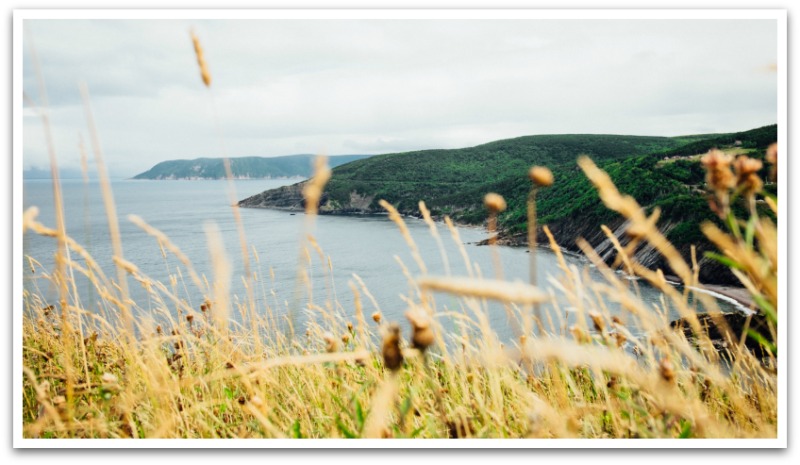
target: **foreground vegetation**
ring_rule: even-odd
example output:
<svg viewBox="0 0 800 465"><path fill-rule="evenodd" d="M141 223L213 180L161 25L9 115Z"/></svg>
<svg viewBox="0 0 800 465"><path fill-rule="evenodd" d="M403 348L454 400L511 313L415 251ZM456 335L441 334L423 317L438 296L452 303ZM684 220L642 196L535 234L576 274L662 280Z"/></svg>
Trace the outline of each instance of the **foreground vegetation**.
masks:
<svg viewBox="0 0 800 465"><path fill-rule="evenodd" d="M214 230L207 231L215 266L213 280L200 277L175 244L139 219L131 218L171 254L166 260L175 271L170 283L154 282L119 255L115 260L122 281L132 278L148 290L159 311L146 316L125 294L126 285L107 276L76 242L35 221L35 209L25 213L24 229L63 240L56 270L41 270L31 257L27 264L61 290L59 302L49 302L35 289L25 290L22 406L25 438L330 438L334 437L417 438L493 437L498 438L722 438L777 437L777 256L774 224L751 208L747 221L734 219L730 205L741 199L753 204L760 187L752 164L741 163L731 172L731 159L717 151L705 156L708 184L731 231L724 232L709 222L702 229L723 251L717 258L733 268L769 319L770 338L760 336L758 356L744 348L748 334L727 333L725 319L713 312L701 320L687 301L688 293L666 283L662 274L642 267L619 245L620 267L662 289L666 295L660 307L649 308L637 298L636 282L619 278L584 242L586 256L605 274L601 283L562 261L562 275L548 294L533 284L511 283L479 276L430 276L420 255L409 269L408 326L386 321L382 314L364 309L371 296L360 280L349 283L356 305L343 311L329 298L308 301L302 326L266 304L256 304L255 293L268 294L259 271L243 277L251 295L240 300L228 294L230 278ZM606 174L585 157L579 163L607 207L630 219L629 235L652 244L667 258L687 286L697 286L697 269L685 263L632 198L621 195ZM488 322L489 301L501 301L517 332L516 341L501 343ZM311 222L329 172L321 169L306 189L308 218ZM100 300L83 303L71 286L70 275L88 276ZM325 257L311 237L298 276L306 276L318 254L325 270ZM556 293L566 297L578 314L575 325L566 326L564 310L556 305ZM669 329L668 308L677 309L694 333ZM414 244L394 206L381 203L415 252ZM505 205L500 196L486 202L490 216L501 212ZM700 321L721 331L724 340L711 342ZM458 297L457 306L439 304L435 296L443 292ZM606 302L620 302L625 315L609 315ZM455 318L458 330L445 332L442 321ZM429 220L431 233L443 240L440 225ZM696 293L708 309L716 308L712 298ZM460 245L457 230L448 223L449 235ZM251 256L253 269L259 269L257 256Z"/></svg>
<svg viewBox="0 0 800 465"><path fill-rule="evenodd" d="M98 144L93 143L106 202L116 275L114 279L78 244L66 235L55 158L51 150L56 222L54 230L37 222L35 206L24 213L23 231L55 238L55 269L43 269L33 256L25 261L30 272L58 291L57 302L49 302L38 286L28 286L23 295L22 421L24 438L565 438L777 438L777 358L778 351L777 234L774 222L759 209L760 201L776 216L777 200L762 196L761 161L712 150L702 157L709 200L724 229L706 221L701 232L720 249L712 258L727 267L750 292L767 327L764 331L733 331L708 294L695 294L709 313L700 316L688 300L691 289L700 287L698 261L686 262L657 226L658 212L650 214L631 197L620 194L609 175L584 156L577 162L605 206L626 219L625 234L631 241L624 247L608 227L600 227L617 252L617 260L609 266L585 240L577 243L605 279L595 283L586 272L566 264L549 229L543 230L560 259L562 275L553 279L547 292L537 285L534 248L530 248L531 284L504 281L498 265L491 280L472 267L454 224L446 217L447 228L469 270L467 276L431 276L397 209L384 199L376 200L402 232L416 263L402 267L409 280L407 326L388 320L378 310L366 317L365 302L380 308L358 277L349 283L355 305L346 309L328 292L322 298L308 286L303 320L270 306L258 256L249 247L235 206L233 212L239 232L245 276L233 277L217 228L206 228L214 275L201 277L177 245L136 216L128 218L159 242L171 274L169 282L156 282L123 257L113 199ZM310 232L332 172L322 162L302 192ZM559 185L561 179L542 166L530 169L526 224L535 225L537 191ZM328 274L330 263L310 233L298 266L298 283L310 286L308 276L315 265ZM644 242L657 251L684 285L679 289L666 282L662 270L654 271L638 262L633 252ZM490 302L499 302L516 333L514 341L500 341L489 322ZM648 306L639 299L637 281L622 278L615 268L645 280L665 293L660 305ZM483 198L491 235L510 203L493 191ZM148 290L150 313L128 296L129 278ZM446 239L423 202L417 206L437 241ZM93 285L91 302L78 295L75 276L85 276ZM203 84L211 83L198 39L192 36ZM247 296L230 296L231 279L244 281ZM675 328L665 317L674 309L683 317ZM772 146L765 158L774 168L778 150ZM626 313L612 316L608 303L617 302ZM570 303L571 325L557 295ZM737 203L744 201L743 216L737 218ZM456 321L455 329L445 330L444 321ZM442 292L456 298L436 301ZM602 150L603 137L593 141Z"/></svg>

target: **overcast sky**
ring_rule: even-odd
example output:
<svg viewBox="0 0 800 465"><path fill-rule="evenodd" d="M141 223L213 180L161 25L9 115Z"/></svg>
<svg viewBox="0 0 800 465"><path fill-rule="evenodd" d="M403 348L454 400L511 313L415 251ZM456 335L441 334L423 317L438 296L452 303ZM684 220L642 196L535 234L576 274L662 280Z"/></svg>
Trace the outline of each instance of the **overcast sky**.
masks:
<svg viewBox="0 0 800 465"><path fill-rule="evenodd" d="M777 32L774 20L522 20L95 20L25 21L37 50L47 90L56 149L61 167L79 167L78 136L89 138L77 83L87 82L103 149L112 176L130 177L163 160L222 156L268 156L302 153L371 154L433 148L459 148L522 135L566 133L603 133L665 136L743 130L777 122ZM25 105L23 167L49 167L39 116ZM189 35L192 27L201 39L213 80L211 93L202 86ZM29 46L24 47L23 88L30 100L42 102ZM223 137L219 139L214 120L218 120Z"/></svg>

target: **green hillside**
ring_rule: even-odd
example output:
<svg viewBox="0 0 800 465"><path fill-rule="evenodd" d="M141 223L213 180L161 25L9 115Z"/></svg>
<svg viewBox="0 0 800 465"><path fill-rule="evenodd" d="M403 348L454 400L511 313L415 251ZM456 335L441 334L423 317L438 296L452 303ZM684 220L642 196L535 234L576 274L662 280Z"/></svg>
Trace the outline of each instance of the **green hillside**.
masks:
<svg viewBox="0 0 800 465"><path fill-rule="evenodd" d="M309 177L312 170L312 162L316 155L303 154L277 157L242 157L230 159L232 175L236 178L254 178ZM137 175L132 179L151 179L155 180L176 179L224 179L226 175L222 158L200 158L192 160L170 160L159 163L146 172ZM329 157L329 164L333 167L369 157L369 155L340 155Z"/></svg>
<svg viewBox="0 0 800 465"><path fill-rule="evenodd" d="M596 160L601 161L670 150L678 147L681 143L671 138L609 135L540 135L498 141L470 148L446 150L428 150L376 156L336 169L326 190L332 201L346 202L353 191L366 196L374 196L373 207L379 210L378 199L386 199L402 211L415 212L421 199L444 208L449 205L456 209L467 207L480 201L488 186L525 174L532 164L554 166L575 161L579 154L587 154ZM477 200L472 194L481 195Z"/></svg>
<svg viewBox="0 0 800 465"><path fill-rule="evenodd" d="M720 136L710 134L708 139L691 143L674 149L610 160L592 157L601 168L608 172L621 192L631 195L642 205L651 209L657 206L662 209L662 219L679 221L712 218L704 194L705 171L698 159L711 148L718 148L734 153L743 153L755 158L763 158L766 147L777 139L777 126L773 125L748 131ZM602 206L595 190L572 159L569 163L548 165L554 173L555 183L551 188L541 190L538 197L538 209L541 223L555 223L567 219L582 218L601 221L611 220L615 214ZM493 191L505 196L509 207L500 220L509 233L524 231L526 226L525 203L531 185L522 169L513 175L461 193L462 202L454 197L431 199L430 203L444 210L454 210L454 206L466 206L466 210L453 212L464 222L481 222L486 218L480 200L486 192ZM764 167L761 177L766 179L768 168ZM776 186L767 184L766 189L773 192Z"/></svg>
<svg viewBox="0 0 800 465"><path fill-rule="evenodd" d="M621 241L625 243L623 218L603 206L594 188L576 164L578 155L588 155L609 174L622 193L633 196L650 213L657 207L661 210L659 227L689 261L691 245L697 246L698 257L711 248L698 227L704 220L719 221L708 208L705 187L705 173L699 158L711 148L762 159L768 145L777 140L777 125L773 125L737 133L682 136L674 138L607 135L543 135L504 140L465 149L431 150L376 156L335 168L322 200L319 212L331 214L356 214L383 213L378 200L386 199L405 215L420 216L417 203L423 199L435 217L449 216L462 223L483 224L488 216L482 202L486 192L497 192L505 197L508 207L498 218L502 242L512 245L525 245L527 227L526 200L531 187L526 171L533 165L544 165L552 170L556 183L539 192L537 205L539 225L547 224L562 247L577 251L575 240L580 236L614 256L599 225L604 224L619 232ZM244 207L302 210L302 183L264 192L239 202ZM704 282L735 283L735 279L726 268L709 260L701 260L701 278ZM648 266L668 269L658 256L642 249L640 262ZM774 194L777 186L768 182L764 190ZM546 237L540 229L537 240L546 243ZM760 174L766 180L768 167Z"/></svg>

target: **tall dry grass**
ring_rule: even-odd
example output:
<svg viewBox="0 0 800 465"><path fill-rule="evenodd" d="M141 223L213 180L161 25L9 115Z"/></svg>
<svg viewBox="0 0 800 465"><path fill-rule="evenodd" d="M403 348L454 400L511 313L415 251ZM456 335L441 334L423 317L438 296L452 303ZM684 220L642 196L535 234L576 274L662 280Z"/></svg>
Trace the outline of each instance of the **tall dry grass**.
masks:
<svg viewBox="0 0 800 465"><path fill-rule="evenodd" d="M114 261L129 277L146 288L157 309L153 316L135 318L132 334L124 316L128 305L135 311L137 303L124 300L123 289L72 238L64 237L65 246L88 265L65 259L66 273L46 275L59 288L72 288L69 276L77 273L90 279L104 315L87 309L76 293L68 294L65 307L31 290L25 292L23 412L25 437L245 438L250 437L386 437L431 438L451 437L540 438L573 437L603 438L694 437L723 438L775 437L777 433L777 381L774 356L776 340L765 342L765 360L744 349L745 334L733 334L728 356L721 356L706 334L686 293L666 283L661 272L644 269L617 243L623 265L664 290L662 309L653 309L640 300L630 280L622 279L584 243L586 255L606 278L600 282L561 259L562 275L551 279L549 289L476 276L431 276L420 253L414 254L420 274L411 274L407 330L375 313L370 323L364 318L360 295L371 296L362 282L351 282L356 305L343 315L334 311L339 302L308 303L308 324L289 333L282 330L280 310L264 304L243 303L239 313L233 314L229 265L215 233L209 231L209 248L214 258L213 280L201 278L178 246L139 217L130 220L156 239L191 279L184 288L152 280L134 265L117 256ZM587 158L579 163L600 190L603 201L631 219L631 229L641 228L641 237L666 254L673 252L634 200L623 196ZM748 286L769 302L770 277L763 277L763 266L750 269L746 264L769 258L773 246L749 247L730 234L705 226L726 255L744 264L740 273ZM490 324L488 301L502 302L518 326L517 343L503 343ZM670 329L666 308L676 308L697 331L698 339L687 340L684 332ZM59 232L39 223L32 209L23 218L26 231L58 238ZM577 322L564 333L565 317L556 297L565 298L578 312ZM534 331L533 304L542 306L545 331ZM458 296L458 306L436 304L438 292ZM199 309L190 307L188 291L208 298ZM398 214L393 216L413 250L413 239ZM611 315L607 306L617 302L627 314ZM453 318L459 331L444 331L443 320ZM759 234L766 239L772 234L765 222ZM31 257L30 264L37 273L46 273ZM67 328L84 338L65 338ZM694 279L688 264L682 278ZM455 227L450 238L460 244ZM438 223L428 224L438 234ZM255 282L265 279L256 271Z"/></svg>
<svg viewBox="0 0 800 465"><path fill-rule="evenodd" d="M550 278L546 286L504 281L499 263L491 280L474 269L455 226L446 218L446 232L426 214L429 231L441 245L449 233L467 266L468 276L432 276L402 218L389 203L382 203L411 249L417 271L403 270L409 281L407 322L388 321L379 310L366 320L362 300L380 308L361 279L348 283L355 298L353 308L344 308L330 293L304 303L305 326L265 298L256 303L255 292L268 293L257 253L247 275L248 296L241 301L230 294L231 268L217 231L206 231L214 268L210 280L198 272L177 244L138 217L128 218L157 241L178 272L168 283L152 279L122 256L121 244L114 247L115 279L57 224L55 230L37 221L35 208L24 212L24 231L55 238L58 252L55 273L45 269L31 256L27 261L32 271L61 290L59 300L51 303L36 287L24 291L22 412L25 438L361 438L773 438L777 436L777 338L762 338L758 357L744 346L749 335L730 330L710 298L702 302L713 318L701 319L688 297L689 287L698 287L696 262L688 265L657 229L657 213L648 218L635 200L618 192L609 177L585 157L578 164L596 186L605 205L629 219L634 244L647 242L663 255L685 286L671 286L660 271L649 270L636 263L631 245L624 247L610 234L622 267L663 291L662 303L654 309L639 298L635 281L624 279L583 241L584 255L603 273L604 280L592 280L587 272L565 262L549 229L543 227L559 260L562 274ZM745 161L737 168L738 182L716 183L732 165L716 159L708 162L709 185L730 228L727 232L706 224L703 229L720 248L719 258L729 264L769 317L773 331L777 324L777 252L775 227L753 209L748 220L731 218L729 206L741 194L748 202L758 194L758 185ZM312 220L330 172L322 161L304 193L308 219ZM502 341L490 323L491 302L500 302L516 332L514 341ZM297 270L302 292L313 292L309 280L302 281L307 261L314 253L326 257L308 229ZM128 296L125 283L129 278L145 288L153 311L146 313ZM83 301L75 286L74 275L87 277L96 301ZM677 309L696 337L669 326L668 309ZM725 330L726 350L708 336L709 321ZM120 241L112 203L106 202L112 241ZM490 219L503 209L503 198L487 196ZM572 327L558 302L565 300L577 312ZM455 296L457 304L441 304L435 297L443 292ZM204 84L211 84L202 53L198 52ZM617 303L625 314L613 315L608 304ZM189 304L197 294L205 299L200 306ZM249 256L242 231L242 254ZM539 177L539 188L549 184Z"/></svg>

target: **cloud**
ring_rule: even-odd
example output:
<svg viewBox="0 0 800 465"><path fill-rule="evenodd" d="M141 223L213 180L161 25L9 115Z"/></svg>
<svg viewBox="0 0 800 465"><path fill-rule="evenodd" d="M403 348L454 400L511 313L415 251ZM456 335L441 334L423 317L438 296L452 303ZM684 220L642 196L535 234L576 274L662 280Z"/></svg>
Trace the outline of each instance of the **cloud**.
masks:
<svg viewBox="0 0 800 465"><path fill-rule="evenodd" d="M666 135L743 130L777 121L777 73L767 71L777 60L775 21L763 20L538 21L534 20L390 20L347 21L279 20L198 21L156 20L26 21L34 39L48 91L56 145L62 165L74 165L79 159L76 148L79 135L88 138L77 82L85 81L90 88L95 116L110 170L120 176L132 176L165 159L220 156L224 145L229 156L272 156L296 153L382 153L420 149L464 147L507 137L547 133L607 133ZM24 124L24 166L48 165L38 120L26 109ZM203 44L213 80L211 95L201 84L188 33L194 27ZM35 101L41 102L29 46L25 48L23 83L25 94Z"/></svg>

